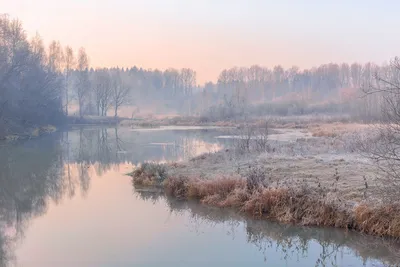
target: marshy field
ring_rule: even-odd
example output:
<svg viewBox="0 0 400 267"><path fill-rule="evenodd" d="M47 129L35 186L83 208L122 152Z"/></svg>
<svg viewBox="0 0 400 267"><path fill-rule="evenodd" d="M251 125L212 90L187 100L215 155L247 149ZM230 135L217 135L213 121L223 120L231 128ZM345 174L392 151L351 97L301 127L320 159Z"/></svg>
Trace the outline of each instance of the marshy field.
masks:
<svg viewBox="0 0 400 267"><path fill-rule="evenodd" d="M186 200L197 200L201 203L222 208L232 208L253 218L272 220L284 223L311 226L342 228L376 236L396 239L400 237L400 205L395 200L397 195L393 187L394 183L389 185L383 175L387 174L383 166L375 161L369 144L381 139L383 125L345 122L332 122L322 119L314 121L307 118L293 118L279 121L271 119L264 121L238 124L229 130L221 128L221 134L215 137L226 142L220 151L203 154L186 161L161 163L147 162L137 167L131 174L134 185L162 188L167 195Z"/></svg>

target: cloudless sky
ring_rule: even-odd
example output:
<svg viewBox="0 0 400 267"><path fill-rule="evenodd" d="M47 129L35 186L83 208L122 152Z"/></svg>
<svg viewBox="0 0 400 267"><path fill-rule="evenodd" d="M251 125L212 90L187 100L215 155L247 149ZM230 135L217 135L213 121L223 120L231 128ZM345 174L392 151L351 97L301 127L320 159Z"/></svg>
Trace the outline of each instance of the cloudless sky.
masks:
<svg viewBox="0 0 400 267"><path fill-rule="evenodd" d="M29 36L34 35L37 30L47 43L54 39L71 46L76 50L81 46L85 47L89 55L92 67L131 66L158 69L190 67L197 71L199 83L209 80L215 81L221 69L236 66L249 66L255 64L271 67L278 64L288 67L295 65L301 68L307 68L329 62L365 62L370 61L381 63L400 54L400 1L392 0L269 0L62 0L0 0L0 13L7 13L13 18L20 18Z"/></svg>

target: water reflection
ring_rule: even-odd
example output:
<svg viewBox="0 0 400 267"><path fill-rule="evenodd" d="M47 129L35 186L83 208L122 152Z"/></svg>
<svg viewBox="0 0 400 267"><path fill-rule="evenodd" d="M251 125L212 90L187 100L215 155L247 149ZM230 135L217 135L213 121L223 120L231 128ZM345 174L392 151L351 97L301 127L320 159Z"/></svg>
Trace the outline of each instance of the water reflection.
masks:
<svg viewBox="0 0 400 267"><path fill-rule="evenodd" d="M95 168L96 174L100 176L112 168L117 170L120 164L124 164L128 163L134 165L144 161L154 161L161 162L185 160L206 152L219 151L223 144L214 138L216 130L174 131L166 131L132 132L127 129L107 128L82 128L75 131L66 132L62 134L63 153L67 157L64 163L66 167L70 196L74 195L73 177L79 177L78 185L79 183L82 193L86 193L90 186L90 176L88 172L92 164ZM71 173L72 164L77 164L77 172Z"/></svg>
<svg viewBox="0 0 400 267"><path fill-rule="evenodd" d="M13 260L13 248L16 241L24 237L24 230L28 225L31 218L42 215L46 212L48 200L58 203L66 191L67 187L66 181L63 177L63 164L62 149L60 145L60 140L56 138L47 138L15 146L2 146L0 152L0 239L1 247L0 258L2 266L6 266L8 262Z"/></svg>
<svg viewBox="0 0 400 267"><path fill-rule="evenodd" d="M199 148L205 150L199 144L199 134L203 140L210 140L210 150L219 149L220 146L207 131L200 132L174 132L134 133L130 131L111 128L81 128L15 144L0 144L0 266L7 266L15 261L14 251L16 244L24 239L24 232L32 219L45 214L49 203L58 203L64 198L73 198L78 191L84 197L90 189L91 179L94 171L97 176L101 176L111 169L118 170L121 164L134 165L144 160L176 160L181 158L190 157L202 152ZM172 146L165 147L157 145L150 145L150 142L171 142Z"/></svg>
<svg viewBox="0 0 400 267"><path fill-rule="evenodd" d="M69 157L71 161L99 162L103 165L107 166L113 164L128 162L135 164L142 162L144 159L148 160L159 161L163 159L168 159L169 161L184 160L208 151L216 151L220 149L222 142L214 138L217 130L168 131L138 131L136 132L125 129L95 128L87 128L75 131L64 133L64 138L67 142Z"/></svg>
<svg viewBox="0 0 400 267"><path fill-rule="evenodd" d="M172 213L184 214L191 217L190 227L195 231L200 233L203 225L210 225L214 227L219 224L226 224L230 230L226 233L235 239L236 232L243 230L239 227L244 226L248 243L255 246L261 254L267 266L362 266L400 266L400 246L397 242L362 235L352 232L347 232L340 229L326 229L302 227L298 227L259 220L253 220L243 216L232 210L208 207L193 201L181 201L167 196L160 192L137 188L133 190L141 200L150 201L154 204L165 201ZM311 257L312 265L308 265Z"/></svg>
<svg viewBox="0 0 400 267"><path fill-rule="evenodd" d="M66 199L77 200L74 205L69 206L69 214L57 213L53 217L69 216L65 223L81 224L80 217L74 211L84 204L85 198L96 208L100 201L103 208L112 197L117 208L131 200L131 190L128 180L111 180L102 184L102 188L96 188L94 181L105 178L111 174L112 178L121 178L121 173L128 170L133 166L144 161L160 161L183 160L208 151L214 151L219 149L225 144L214 137L222 134L220 130L156 131L140 131L134 132L127 129L101 128L80 128L17 144L0 146L0 266L9 266L16 263L15 251L17 246L22 244L26 240L25 235L32 236L32 222L39 218L48 218L56 206L60 207ZM368 266L377 261L383 261L389 264L400 263L399 259L391 249L398 249L374 238L357 235L339 230L324 230L312 228L298 228L244 219L233 211L207 208L192 202L182 202L164 197L158 193L140 190L137 193L141 200L156 203L164 200L174 214L189 214L191 219L190 227L199 232L205 224L213 225L224 224L229 226L229 235L235 238L241 226L245 227L247 242L258 249L265 258L266 262L280 267L282 260L293 264L293 259L301 261L315 252L319 254L311 265L332 266L348 254L352 255L351 259L358 257ZM45 238L52 240L51 232L46 227L53 227L51 220L30 241L24 252ZM90 225L101 225L108 226L109 221L98 222L98 215L114 217L110 214L93 211L86 223ZM112 187L114 191L108 195L103 193ZM128 195L121 194L121 188L128 190ZM90 197L89 192L96 192L96 198ZM50 249L43 254L55 252ZM140 212L130 216L140 216ZM153 220L155 215L151 215L149 219ZM28 259L31 254L24 254ZM158 211L164 207L158 206Z"/></svg>

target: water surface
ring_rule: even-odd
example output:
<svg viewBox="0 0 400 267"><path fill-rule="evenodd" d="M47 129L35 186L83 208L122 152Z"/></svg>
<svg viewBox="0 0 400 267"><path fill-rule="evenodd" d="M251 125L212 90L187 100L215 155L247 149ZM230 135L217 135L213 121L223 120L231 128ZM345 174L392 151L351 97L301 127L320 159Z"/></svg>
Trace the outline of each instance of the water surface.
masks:
<svg viewBox="0 0 400 267"><path fill-rule="evenodd" d="M225 141L214 137L227 134L217 129L170 129L154 131L133 131L129 129L110 129L92 127L73 130L13 145L1 145L0 150L0 262L2 266L168 266L365 266L394 265L400 261L396 255L399 249L387 241L341 230L296 227L245 218L232 211L206 207L194 202L182 202L166 197L158 192L133 188L130 178L124 174L132 170L133 166L144 161L159 161L184 160L208 151L217 151L223 147Z"/></svg>

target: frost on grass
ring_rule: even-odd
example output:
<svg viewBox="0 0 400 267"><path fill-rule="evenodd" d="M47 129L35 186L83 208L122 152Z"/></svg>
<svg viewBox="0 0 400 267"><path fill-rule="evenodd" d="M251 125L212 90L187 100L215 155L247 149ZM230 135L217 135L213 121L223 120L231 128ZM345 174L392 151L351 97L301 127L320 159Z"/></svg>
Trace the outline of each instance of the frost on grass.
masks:
<svg viewBox="0 0 400 267"><path fill-rule="evenodd" d="M368 234L400 238L400 209L397 203L383 203L373 181L374 169L365 161L359 159L348 143L348 135L344 133L333 137L329 135L307 139L301 138L283 141L271 140L268 144L268 151L260 153L254 147L245 145L241 153L236 153L235 147L215 153L204 154L186 162L163 165L143 165L133 173L134 184L147 185L159 185L168 195L181 199L193 199L205 204L221 207L234 208L253 217L273 219L281 222L303 225L325 226L352 229Z"/></svg>
<svg viewBox="0 0 400 267"><path fill-rule="evenodd" d="M166 165L162 164L149 162L150 163L144 163L133 171L133 172L129 174L133 177L133 183L136 185L156 185L162 183L167 177L167 169Z"/></svg>

